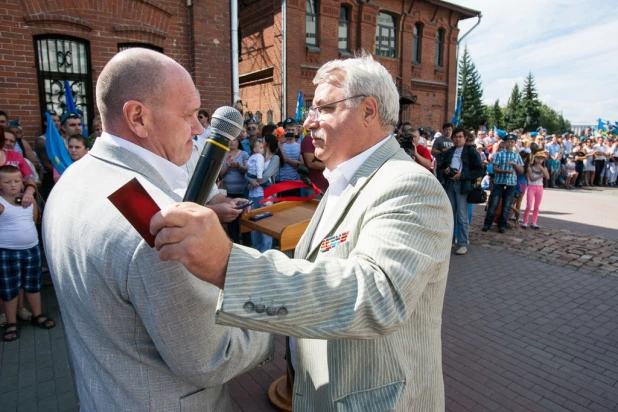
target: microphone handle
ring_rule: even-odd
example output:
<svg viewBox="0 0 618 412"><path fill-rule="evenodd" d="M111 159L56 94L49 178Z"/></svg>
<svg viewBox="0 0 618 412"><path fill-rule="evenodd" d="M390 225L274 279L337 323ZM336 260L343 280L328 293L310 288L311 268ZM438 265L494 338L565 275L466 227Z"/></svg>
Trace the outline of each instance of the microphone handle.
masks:
<svg viewBox="0 0 618 412"><path fill-rule="evenodd" d="M223 162L228 151L217 145L207 141L207 142L201 154L183 199L184 202L192 202L197 203L203 206L207 204L208 196L220 172ZM222 136L211 136L210 139L225 147L229 147L229 140Z"/></svg>

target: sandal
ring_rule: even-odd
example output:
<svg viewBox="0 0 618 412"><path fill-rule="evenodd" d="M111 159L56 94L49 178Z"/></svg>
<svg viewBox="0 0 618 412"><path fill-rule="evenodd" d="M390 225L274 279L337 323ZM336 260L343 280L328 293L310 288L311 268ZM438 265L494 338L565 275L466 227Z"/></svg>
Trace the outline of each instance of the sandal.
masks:
<svg viewBox="0 0 618 412"><path fill-rule="evenodd" d="M54 328L56 325L55 321L54 321L46 315L42 313L38 315L31 318L31 323L35 326L48 330ZM47 323L52 322L51 325ZM40 319L44 319L40 321L39 322Z"/></svg>
<svg viewBox="0 0 618 412"><path fill-rule="evenodd" d="M18 339L19 338L19 334L17 328L17 324L15 323L7 323L4 326L3 342L12 342ZM14 328L14 330L7 330L10 328Z"/></svg>

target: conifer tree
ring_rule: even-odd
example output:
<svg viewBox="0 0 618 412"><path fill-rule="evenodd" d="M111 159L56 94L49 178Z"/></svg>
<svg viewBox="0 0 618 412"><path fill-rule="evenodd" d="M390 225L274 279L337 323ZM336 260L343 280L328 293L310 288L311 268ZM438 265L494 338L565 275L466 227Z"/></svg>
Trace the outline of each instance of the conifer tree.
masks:
<svg viewBox="0 0 618 412"><path fill-rule="evenodd" d="M525 120L522 126L529 130L536 130L540 125L540 111L541 103L538 99L534 78L531 71L525 81L522 93L521 108Z"/></svg>
<svg viewBox="0 0 618 412"><path fill-rule="evenodd" d="M505 126L509 132L515 129L523 128L525 124L525 115L523 114L521 93L518 86L517 82L514 86L510 97L505 110Z"/></svg>
<svg viewBox="0 0 618 412"><path fill-rule="evenodd" d="M458 92L458 96L463 94L461 115L462 123L462 127L468 130L477 130L480 123L485 120L485 107L482 101L483 92L481 79L466 47L463 56L459 65Z"/></svg>
<svg viewBox="0 0 618 412"><path fill-rule="evenodd" d="M489 110L489 128L497 127L499 129L505 129L503 109L501 108L499 103L499 99L497 99L494 104Z"/></svg>

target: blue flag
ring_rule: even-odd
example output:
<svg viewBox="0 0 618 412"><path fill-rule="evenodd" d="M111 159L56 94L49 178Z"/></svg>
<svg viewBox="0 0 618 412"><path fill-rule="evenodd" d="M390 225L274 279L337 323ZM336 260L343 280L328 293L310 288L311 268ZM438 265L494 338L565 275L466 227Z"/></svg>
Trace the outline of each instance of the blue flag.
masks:
<svg viewBox="0 0 618 412"><path fill-rule="evenodd" d="M460 95L458 99L456 107L454 116L451 122L455 128L461 126L461 119L462 103L462 99L463 95Z"/></svg>
<svg viewBox="0 0 618 412"><path fill-rule="evenodd" d="M65 92L65 98L67 109L67 113L76 113L81 116L83 113L76 108L71 87L68 80L64 80ZM82 115L82 135L86 137L88 136L87 133L84 121Z"/></svg>
<svg viewBox="0 0 618 412"><path fill-rule="evenodd" d="M46 149L48 156L56 170L61 174L65 171L67 167L71 165L73 162L64 144L64 142L48 112L45 113L47 123L46 136Z"/></svg>
<svg viewBox="0 0 618 412"><path fill-rule="evenodd" d="M305 105L302 90L300 90L298 94L296 109L296 120L300 122L304 122L305 110Z"/></svg>

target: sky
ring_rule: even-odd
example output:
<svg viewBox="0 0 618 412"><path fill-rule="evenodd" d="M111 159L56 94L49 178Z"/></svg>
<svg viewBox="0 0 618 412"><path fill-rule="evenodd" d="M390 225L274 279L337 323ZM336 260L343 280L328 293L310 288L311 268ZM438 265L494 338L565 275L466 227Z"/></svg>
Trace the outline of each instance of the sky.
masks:
<svg viewBox="0 0 618 412"><path fill-rule="evenodd" d="M500 99L500 105L505 106L515 83L522 87L529 71L534 75L539 99L565 116L573 124L596 124L598 118L618 122L618 0L449 0L459 5L480 11L482 15L481 23L460 43L460 59L466 44L483 83L485 104L493 105L496 99ZM477 17L459 22L460 38L477 22Z"/></svg>

